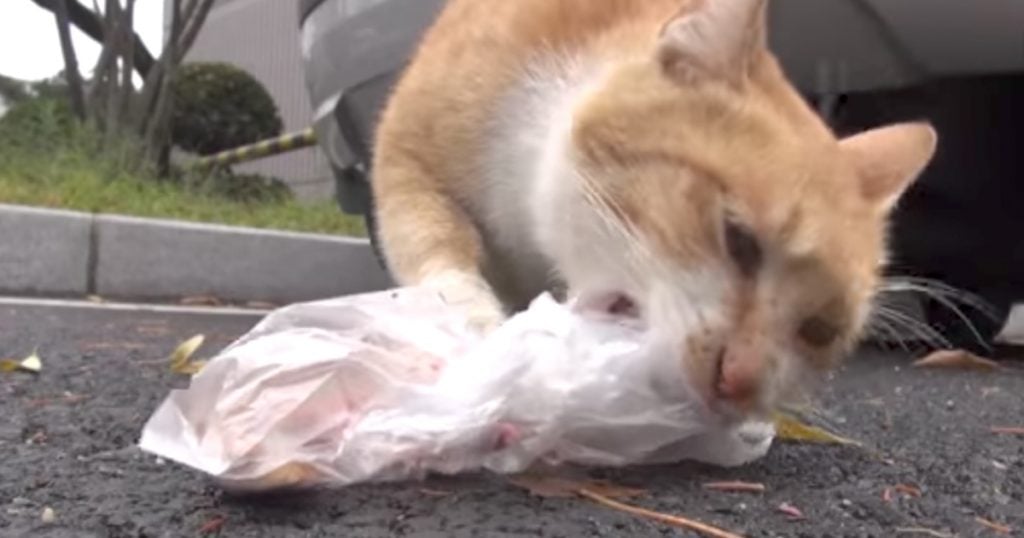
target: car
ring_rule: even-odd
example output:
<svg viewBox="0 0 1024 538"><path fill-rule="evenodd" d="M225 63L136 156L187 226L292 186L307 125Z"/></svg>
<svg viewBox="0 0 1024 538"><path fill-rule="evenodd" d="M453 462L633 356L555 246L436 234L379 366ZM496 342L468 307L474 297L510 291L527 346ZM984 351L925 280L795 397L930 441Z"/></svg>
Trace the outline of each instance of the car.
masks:
<svg viewBox="0 0 1024 538"><path fill-rule="evenodd" d="M1024 199L1024 154L1015 138L1024 118L1024 1L1004 0L771 0L769 7L770 46L800 91L837 133L844 134L895 121L929 119L940 132L940 147L935 159L901 203L894 215L891 275L903 275L902 286L923 293L925 316L957 346L987 352L1014 303L1024 299L1024 212L1017 207ZM340 210L366 218L372 244L376 245L370 184L374 127L378 115L422 35L444 5L445 0L301 0L299 10L307 89L314 108L318 143L335 173ZM961 293L957 289L982 299L992 312L988 314Z"/></svg>
<svg viewBox="0 0 1024 538"><path fill-rule="evenodd" d="M298 5L306 88L314 111L314 128L319 146L334 174L338 204L344 213L365 218L372 245L377 246L369 182L373 133L377 118L392 88L422 35L443 7L445 0L301 0Z"/></svg>

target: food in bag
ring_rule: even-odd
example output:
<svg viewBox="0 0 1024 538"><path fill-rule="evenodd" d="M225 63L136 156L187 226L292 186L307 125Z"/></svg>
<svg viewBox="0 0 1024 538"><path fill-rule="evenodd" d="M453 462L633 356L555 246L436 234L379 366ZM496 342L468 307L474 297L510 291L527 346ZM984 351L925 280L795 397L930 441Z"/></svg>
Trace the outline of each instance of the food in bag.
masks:
<svg viewBox="0 0 1024 538"><path fill-rule="evenodd" d="M144 450L205 472L230 489L254 491L286 487L345 486L363 482L414 479L429 473L451 474L479 470L507 473L523 472L535 463L613 466L693 460L728 466L743 464L765 454L775 434L770 422L729 423L707 410L689 386L677 354L637 320L604 315L578 307L578 303L561 304L545 294L485 338L478 335L435 292L420 287L398 289L293 305L276 310L211 360L183 390L174 390L145 424L140 444Z"/></svg>

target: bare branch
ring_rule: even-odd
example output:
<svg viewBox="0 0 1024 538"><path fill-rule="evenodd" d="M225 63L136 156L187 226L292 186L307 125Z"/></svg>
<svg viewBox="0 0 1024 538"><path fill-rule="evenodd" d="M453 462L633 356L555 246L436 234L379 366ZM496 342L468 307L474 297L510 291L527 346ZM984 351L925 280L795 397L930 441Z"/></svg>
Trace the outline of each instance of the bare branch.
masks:
<svg viewBox="0 0 1024 538"><path fill-rule="evenodd" d="M119 0L107 0L106 7L107 33L104 48L111 50L114 60L109 64L109 68L103 75L105 89L104 114L105 140L109 142L115 140L119 130L118 118L117 116L119 99L118 85L120 81L118 59L123 56L121 49L124 33L132 31L129 23L124 16Z"/></svg>
<svg viewBox="0 0 1024 538"><path fill-rule="evenodd" d="M77 0L67 0L68 13L71 24L98 43L105 42L106 27L98 12L97 0L93 0L93 4L96 9L92 10ZM134 59L134 69L144 78L156 61L151 53L137 34L133 34L134 47L136 52ZM53 12L56 5L56 0L31 0L38 6Z"/></svg>
<svg viewBox="0 0 1024 538"><path fill-rule="evenodd" d="M189 17L184 18L183 30L177 43L177 61L182 62L196 40L200 30L204 24L213 4L213 0L192 0L189 6L193 8L189 13Z"/></svg>
<svg viewBox="0 0 1024 538"><path fill-rule="evenodd" d="M78 66L77 59L73 44L71 40L69 18L66 0L54 0L54 13L63 57L65 65L64 73L68 87L71 106L74 113L80 120L85 121L86 115L82 81Z"/></svg>
<svg viewBox="0 0 1024 538"><path fill-rule="evenodd" d="M155 115L161 91L177 57L175 36L180 35L182 23L181 18L181 0L172 0L170 33L158 62L145 78L141 95L137 102L135 115L136 119L136 129L140 136L144 137L149 128L149 124L156 119Z"/></svg>
<svg viewBox="0 0 1024 538"><path fill-rule="evenodd" d="M134 40L132 38L133 32L122 32L122 45L123 49L122 58L122 68L121 72L122 78L120 89L121 94L118 115L123 118L127 117L130 113L130 109L131 99L135 92L133 81L133 77L134 71L127 66L133 66L136 52ZM127 23L128 28L134 28L134 10L135 0L127 0L124 12L124 19Z"/></svg>

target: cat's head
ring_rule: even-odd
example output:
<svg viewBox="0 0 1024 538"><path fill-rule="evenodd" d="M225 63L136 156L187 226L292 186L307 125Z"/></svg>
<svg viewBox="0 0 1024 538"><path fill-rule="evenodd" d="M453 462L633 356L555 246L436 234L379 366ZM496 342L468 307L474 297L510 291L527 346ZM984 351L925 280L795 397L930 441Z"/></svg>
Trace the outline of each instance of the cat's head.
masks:
<svg viewBox="0 0 1024 538"><path fill-rule="evenodd" d="M695 0L662 28L648 59L615 66L575 108L569 146L571 167L586 195L566 210L572 239L561 265L574 291L609 293L609 309L634 310L662 335L674 339L692 383L712 408L733 416L766 411L808 387L850 350L864 328L886 256L886 227L893 205L929 162L936 148L936 134L928 124L899 124L838 140L790 84L766 45L765 0Z"/></svg>

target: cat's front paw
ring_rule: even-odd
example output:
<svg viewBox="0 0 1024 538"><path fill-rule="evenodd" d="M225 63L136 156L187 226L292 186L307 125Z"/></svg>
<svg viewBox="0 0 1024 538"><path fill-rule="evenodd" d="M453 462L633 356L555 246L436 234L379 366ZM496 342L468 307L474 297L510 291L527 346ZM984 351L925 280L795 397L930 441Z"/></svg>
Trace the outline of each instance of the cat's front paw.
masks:
<svg viewBox="0 0 1024 538"><path fill-rule="evenodd" d="M502 305L493 293L490 287L481 276L465 272L452 270L440 273L425 280L422 285L435 289L446 303L454 307L466 317L468 324L472 330L485 334L491 332L503 323L506 317Z"/></svg>

